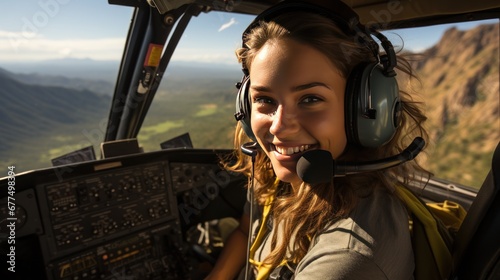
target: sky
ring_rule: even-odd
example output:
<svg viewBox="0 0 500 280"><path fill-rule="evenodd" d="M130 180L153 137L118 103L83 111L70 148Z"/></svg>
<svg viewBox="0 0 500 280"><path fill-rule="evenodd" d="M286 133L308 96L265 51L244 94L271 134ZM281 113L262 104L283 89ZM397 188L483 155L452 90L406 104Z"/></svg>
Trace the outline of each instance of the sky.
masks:
<svg viewBox="0 0 500 280"><path fill-rule="evenodd" d="M129 7L110 5L107 0L1 0L0 5L0 62L30 62L43 60L69 58L120 61L133 9ZM174 55L173 60L186 61L194 60L203 62L236 63L234 52L241 40L241 34L253 18L245 15L215 13L201 14L192 20ZM465 23L457 25L453 24L427 28L396 31L397 35L387 34L395 46L401 46L401 38L403 39L405 48L415 51L421 51L437 43L444 31L452 26L465 30L473 27L479 23ZM199 44L201 39L208 43Z"/></svg>

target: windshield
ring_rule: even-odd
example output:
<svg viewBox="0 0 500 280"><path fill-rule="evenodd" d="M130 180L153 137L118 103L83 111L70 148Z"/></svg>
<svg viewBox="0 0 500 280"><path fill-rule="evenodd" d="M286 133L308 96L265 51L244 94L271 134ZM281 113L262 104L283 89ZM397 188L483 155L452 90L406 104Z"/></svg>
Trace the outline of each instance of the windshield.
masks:
<svg viewBox="0 0 500 280"><path fill-rule="evenodd" d="M92 1L92 6L86 1L8 1L0 3L0 8L3 12L0 18L0 78L3 84L0 94L4 104L0 114L0 135L2 135L0 149L0 158L4 166L15 165L18 172L51 166L52 159L81 148L90 147L98 148L103 139L114 86L121 59L133 9L128 7L108 5L107 1Z"/></svg>
<svg viewBox="0 0 500 280"><path fill-rule="evenodd" d="M15 164L17 172L51 166L53 159L70 152L90 146L99 159L99 146L103 140L114 86L133 8L111 5L99 0L91 5L81 1L47 3L9 2L9 12L0 19L0 69L0 77L4 85L0 92L7 105L0 113L0 131L1 135L0 156L4 166ZM384 32L400 52L418 53L413 63L423 82L418 86L419 100L425 103L429 115L428 127L432 140L423 164L438 177L470 186L479 187L488 170L492 152L500 138L498 128L498 64L498 21L491 20ZM145 152L160 150L162 143L181 135L190 139L181 143L196 148L231 148L235 123L234 117L235 83L240 81L242 73L233 51L241 44L241 33L254 17L224 13L203 13L192 19L178 45L138 136L139 143Z"/></svg>
<svg viewBox="0 0 500 280"><path fill-rule="evenodd" d="M242 74L241 67L236 61L235 51L241 43L241 35L248 24L253 20L253 16L241 15L229 15L225 13L214 12L204 13L192 19L178 45L163 79L147 117L141 129L138 139L145 149L150 150L160 149L160 143L181 135L188 133L194 148L232 148L234 129L236 122L234 117L236 89L235 84L241 80Z"/></svg>

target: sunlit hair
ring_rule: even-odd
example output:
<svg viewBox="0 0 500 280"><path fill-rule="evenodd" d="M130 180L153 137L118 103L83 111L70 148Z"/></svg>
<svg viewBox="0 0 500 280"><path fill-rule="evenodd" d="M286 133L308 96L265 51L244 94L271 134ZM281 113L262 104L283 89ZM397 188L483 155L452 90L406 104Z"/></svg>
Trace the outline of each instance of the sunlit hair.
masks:
<svg viewBox="0 0 500 280"><path fill-rule="evenodd" d="M303 182L298 189L293 189L285 184L281 184L280 188L288 188L289 191L276 197L273 206L274 225L284 227L279 238L276 233L272 237L272 251L264 261L274 267L278 266L284 259L296 263L304 257L308 250L311 239L329 224L346 217L356 205L359 199L356 188L368 186L373 188L382 187L392 190L399 179L405 185L417 171L425 172L414 160L391 169L335 179L332 184L323 184L312 186ZM345 79L357 64L376 60L367 46L344 34L331 20L315 14L298 12L279 16L271 22L262 22L245 37L246 48L241 48L236 51L239 62L251 69L252 62L259 50L268 42L282 44L287 40L293 40L310 46L324 54L340 71ZM387 145L374 149L361 148L349 145L339 160L353 160L361 158L363 160L378 159L400 153L417 136L421 136L427 141L427 134L422 125L426 118L421 111L419 103L413 101L409 93L401 89L400 95L403 109L400 125L394 137ZM259 152L255 161L255 198L262 205L266 198L277 193L279 189L274 188L275 177L270 160L263 152ZM226 168L251 176L252 165L250 157L243 154L239 148L243 143L250 141L238 123L236 130L234 142L237 161L227 164ZM416 80L408 62L398 56L398 77L407 75L407 80ZM293 240L293 244L288 243Z"/></svg>

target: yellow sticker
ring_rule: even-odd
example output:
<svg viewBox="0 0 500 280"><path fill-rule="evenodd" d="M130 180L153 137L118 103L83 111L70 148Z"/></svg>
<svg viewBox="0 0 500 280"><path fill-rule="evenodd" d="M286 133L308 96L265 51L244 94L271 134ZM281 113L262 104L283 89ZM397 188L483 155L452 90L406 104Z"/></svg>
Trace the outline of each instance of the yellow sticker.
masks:
<svg viewBox="0 0 500 280"><path fill-rule="evenodd" d="M163 49L163 45L154 44L150 44L148 50L144 63L145 68L146 67L158 67L160 62L162 51Z"/></svg>

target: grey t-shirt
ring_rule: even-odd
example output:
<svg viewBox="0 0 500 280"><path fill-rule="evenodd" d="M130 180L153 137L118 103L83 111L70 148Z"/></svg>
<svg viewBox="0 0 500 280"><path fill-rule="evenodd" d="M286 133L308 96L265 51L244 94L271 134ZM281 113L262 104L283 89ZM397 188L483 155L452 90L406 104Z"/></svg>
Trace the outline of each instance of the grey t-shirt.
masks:
<svg viewBox="0 0 500 280"><path fill-rule="evenodd" d="M323 232L313 238L308 252L305 256L297 265L293 279L297 280L310 279L319 279L323 280L332 279L393 279L400 280L413 279L413 272L415 267L409 229L408 214L401 201L387 190L378 188L364 194L355 209L351 213L348 218L342 219L331 225ZM272 228L255 254L254 259L261 262L270 251L270 237L276 229ZM252 225L258 225L258 221Z"/></svg>

